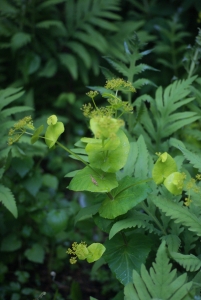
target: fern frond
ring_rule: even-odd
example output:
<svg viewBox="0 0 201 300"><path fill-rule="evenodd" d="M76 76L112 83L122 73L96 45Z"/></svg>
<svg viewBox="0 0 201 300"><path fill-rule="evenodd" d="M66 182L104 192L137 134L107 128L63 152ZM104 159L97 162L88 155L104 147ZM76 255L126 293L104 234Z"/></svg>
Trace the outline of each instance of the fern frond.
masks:
<svg viewBox="0 0 201 300"><path fill-rule="evenodd" d="M15 218L17 218L18 213L17 211L16 202L15 204L15 199L9 188L6 187L0 184L0 202L12 213Z"/></svg>
<svg viewBox="0 0 201 300"><path fill-rule="evenodd" d="M143 228L149 232L151 233L153 232L158 235L159 235L162 233L154 227L153 224L149 223L149 222L153 220L146 214L135 211L135 212L132 213L132 217L130 217L126 219L121 220L115 223L112 227L110 231L109 238L110 239L116 234L120 231L125 229L137 227L139 228Z"/></svg>
<svg viewBox="0 0 201 300"><path fill-rule="evenodd" d="M148 172L148 152L147 147L145 143L144 139L142 135L141 134L138 140L137 139L138 156L135 164L134 173L135 177L139 177L143 179L146 178L147 178Z"/></svg>
<svg viewBox="0 0 201 300"><path fill-rule="evenodd" d="M142 300L162 299L165 300L183 300L184 298L189 300L191 299L189 293L191 291L193 283L191 282L187 282L187 274L185 273L178 277L176 269L171 270L172 266L169 262L169 259L166 252L165 242L163 241L159 248L157 252L156 261L151 267L149 273L146 269L144 265L141 266L141 274L139 274L133 269L133 283L125 287L125 300L131 299Z"/></svg>
<svg viewBox="0 0 201 300"><path fill-rule="evenodd" d="M21 97L24 93L24 91L22 91L22 88L8 88L4 90L1 90L0 93L0 110L11 103L15 100Z"/></svg>
<svg viewBox="0 0 201 300"><path fill-rule="evenodd" d="M157 196L159 197L153 197L151 198L155 205L163 212L172 219L175 220L175 223L179 223L183 225L184 226L188 227L188 230L195 232L198 236L201 236L201 220L194 214L189 211L187 207L181 206L181 203L177 203L165 198L161 196Z"/></svg>
<svg viewBox="0 0 201 300"><path fill-rule="evenodd" d="M196 256L191 254L189 255L185 255L180 253L174 252L170 252L170 254L171 258L179 264L184 268L186 269L186 271L194 272L200 269L201 267L201 260L197 257Z"/></svg>

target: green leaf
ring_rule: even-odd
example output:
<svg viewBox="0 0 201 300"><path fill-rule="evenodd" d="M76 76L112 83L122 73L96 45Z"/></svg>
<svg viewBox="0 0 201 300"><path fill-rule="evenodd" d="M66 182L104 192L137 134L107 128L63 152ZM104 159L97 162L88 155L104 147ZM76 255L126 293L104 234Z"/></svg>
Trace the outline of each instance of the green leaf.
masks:
<svg viewBox="0 0 201 300"><path fill-rule="evenodd" d="M16 234L14 235L15 234L11 234L7 236L2 239L1 244L1 248L0 250L3 251L10 252L15 251L21 248L22 243L19 239Z"/></svg>
<svg viewBox="0 0 201 300"><path fill-rule="evenodd" d="M78 68L76 59L73 55L69 54L60 54L59 56L61 64L65 66L68 70L73 78L73 79L77 79L78 77Z"/></svg>
<svg viewBox="0 0 201 300"><path fill-rule="evenodd" d="M52 209L52 210L48 212L47 217L47 224L51 227L55 234L56 233L60 232L66 229L68 220L68 216L65 210L59 209Z"/></svg>
<svg viewBox="0 0 201 300"><path fill-rule="evenodd" d="M135 170L134 173L135 177L139 177L143 179L143 178L147 178L148 172L148 153L146 145L144 139L142 135L141 134L139 138L137 141L138 154L137 159L135 166ZM133 156L135 155L134 153Z"/></svg>
<svg viewBox="0 0 201 300"><path fill-rule="evenodd" d="M14 34L11 40L11 47L15 50L16 50L31 42L31 35L23 32L16 32L18 33Z"/></svg>
<svg viewBox="0 0 201 300"><path fill-rule="evenodd" d="M186 269L186 271L194 272L200 269L201 267L201 260L199 258L192 254L188 255L185 255L180 253L174 252L170 252L170 255L173 260L174 260L184 268Z"/></svg>
<svg viewBox="0 0 201 300"><path fill-rule="evenodd" d="M35 130L32 137L31 138L31 144L33 144L37 141L38 141L40 135L43 130L44 126L42 124L40 127Z"/></svg>
<svg viewBox="0 0 201 300"><path fill-rule="evenodd" d="M73 179L71 181L68 187L70 190L79 191L89 191L94 192L105 193L110 191L119 185L116 179L116 175L113 173L106 173L101 170L96 169L92 169L88 166L83 169L77 172Z"/></svg>
<svg viewBox="0 0 201 300"><path fill-rule="evenodd" d="M156 263L153 263L153 267L150 268L150 272L147 271L144 265L141 266L141 270L140 274L135 270L133 270L133 285L127 285L125 288L125 293L126 297L125 300L131 299L146 300L158 299L169 300L176 300L193 299L190 297L188 297L192 286L192 282L187 282L186 284L187 274L185 273L177 278L176 269L171 271L172 266L169 262L166 251L165 242L162 243L158 250L156 259Z"/></svg>
<svg viewBox="0 0 201 300"><path fill-rule="evenodd" d="M168 216L172 219L174 219L175 223L179 223L183 225L184 226L188 227L188 230L195 232L199 236L201 236L201 222L199 218L193 213L189 211L187 207L182 206L182 203L178 203L174 202L173 201L162 196L157 196L159 197L152 196L151 198L152 202Z"/></svg>
<svg viewBox="0 0 201 300"><path fill-rule="evenodd" d="M54 146L57 141L59 137L64 131L64 126L62 122L58 122L54 125L49 125L47 128L45 135L45 141L48 147L51 148Z"/></svg>
<svg viewBox="0 0 201 300"><path fill-rule="evenodd" d="M146 198L149 189L145 181L141 181L137 178L132 178L127 176L124 178L119 182L119 186L111 192L113 199L110 199L108 195L100 207L99 212L100 216L104 217L105 218L112 219L120 215L124 214L129 210L134 207Z"/></svg>
<svg viewBox="0 0 201 300"><path fill-rule="evenodd" d="M100 206L100 204L96 204L94 205L82 208L75 217L75 224L79 221L80 221L90 218L97 213Z"/></svg>
<svg viewBox="0 0 201 300"><path fill-rule="evenodd" d="M109 238L110 240L116 234L120 231L125 229L137 227L140 228L144 228L148 230L150 232L156 231L153 225L148 222L152 220L151 219L147 214L136 211L134 211L131 216L117 222L113 225L110 231Z"/></svg>
<svg viewBox="0 0 201 300"><path fill-rule="evenodd" d="M177 168L176 163L172 157L166 152L162 154L161 154L156 162L152 171L152 175L153 179L157 185L158 184L163 183L163 182L171 173L176 172L177 172Z"/></svg>
<svg viewBox="0 0 201 300"><path fill-rule="evenodd" d="M121 283L125 285L132 281L132 273L133 269L139 271L142 263L145 263L147 257L151 249L151 240L146 235L136 233L129 237L123 237L120 235L116 235L112 240L105 242L106 251L103 256L103 257L108 264L112 272L114 272L117 278Z"/></svg>
<svg viewBox="0 0 201 300"><path fill-rule="evenodd" d="M86 257L88 263L92 263L92 262L96 261L101 258L101 257L105 251L107 249L100 243L94 243L87 247L88 251L89 249L89 254L87 255L87 259Z"/></svg>
<svg viewBox="0 0 201 300"><path fill-rule="evenodd" d="M88 153L89 157L89 161L92 167L96 168L101 169L105 172L113 172L113 173L121 169L125 164L126 163L129 152L130 147L128 139L122 130L118 130L117 137L113 139L107 139L107 140L103 146L100 140L99 144L98 142L94 143L89 143L86 147L86 152Z"/></svg>
<svg viewBox="0 0 201 300"><path fill-rule="evenodd" d="M47 173L43 175L42 180L43 185L44 185L52 189L57 190L59 182L57 177L53 175Z"/></svg>
<svg viewBox="0 0 201 300"><path fill-rule="evenodd" d="M41 265L44 261L45 253L43 248L40 244L36 243L34 244L33 244L31 248L26 250L24 254L27 258L29 260L36 263L41 263Z"/></svg>
<svg viewBox="0 0 201 300"><path fill-rule="evenodd" d="M30 171L34 164L34 162L32 158L30 157L24 157L23 159L19 158L13 158L12 161L12 166L15 170L20 176L22 178Z"/></svg>
<svg viewBox="0 0 201 300"><path fill-rule="evenodd" d="M17 218L18 214L16 204L15 199L10 189L0 184L0 202L2 202L5 207L12 213L15 218Z"/></svg>

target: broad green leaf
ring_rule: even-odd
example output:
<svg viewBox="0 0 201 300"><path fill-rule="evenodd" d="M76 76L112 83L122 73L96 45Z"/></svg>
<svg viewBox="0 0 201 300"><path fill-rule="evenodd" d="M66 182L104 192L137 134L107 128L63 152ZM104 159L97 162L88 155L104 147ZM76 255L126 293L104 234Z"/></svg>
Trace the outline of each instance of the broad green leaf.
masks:
<svg viewBox="0 0 201 300"><path fill-rule="evenodd" d="M177 168L176 163L172 157L166 152L162 154L161 154L156 162L152 171L152 175L153 179L157 185L158 184L163 183L163 182L171 173L176 172L177 172Z"/></svg>
<svg viewBox="0 0 201 300"><path fill-rule="evenodd" d="M94 192L105 193L110 191L119 185L116 179L116 175L113 173L106 173L101 170L97 169L92 169L88 166L83 169L77 172L73 179L71 181L68 187L70 190L79 191L89 191Z"/></svg>
<svg viewBox="0 0 201 300"><path fill-rule="evenodd" d="M52 210L48 212L47 217L47 223L52 229L54 233L57 233L62 231L66 229L68 220L68 216L65 210L59 209L52 209Z"/></svg>
<svg viewBox="0 0 201 300"><path fill-rule="evenodd" d="M87 248L89 251L89 253L87 257L87 262L91 263L98 260L98 258L99 260L105 251L107 249L100 243L94 243L87 247Z"/></svg>
<svg viewBox="0 0 201 300"><path fill-rule="evenodd" d="M62 133L64 132L64 126L62 122L58 122L54 125L49 125L47 128L45 135L45 141L48 147L50 148L54 146L57 141L57 140Z"/></svg>
<svg viewBox="0 0 201 300"><path fill-rule="evenodd" d="M53 175L47 173L42 176L42 181L43 185L44 185L52 189L57 190L59 182L57 177Z"/></svg>
<svg viewBox="0 0 201 300"><path fill-rule="evenodd" d="M136 233L131 235L133 237L124 237L120 235L116 235L113 239L110 240L105 243L106 251L103 256L103 257L108 264L112 272L114 272L117 278L121 283L125 285L132 281L132 275L133 269L139 271L142 263L145 263L147 257L151 249L151 243L152 245L151 239L143 234Z"/></svg>
<svg viewBox="0 0 201 300"><path fill-rule="evenodd" d="M2 251L11 252L17 250L21 248L22 243L17 236L18 235L11 234L3 238L1 242L1 246L0 250Z"/></svg>
<svg viewBox="0 0 201 300"><path fill-rule="evenodd" d="M40 244L36 243L31 247L32 248L26 250L24 254L27 258L29 260L36 263L40 263L42 264L44 260L45 254L45 252L43 248Z"/></svg>
<svg viewBox="0 0 201 300"><path fill-rule="evenodd" d="M15 199L10 189L0 184L0 202L2 202L5 207L10 211L15 218L17 218L18 214L18 213L16 205Z"/></svg>
<svg viewBox="0 0 201 300"><path fill-rule="evenodd" d="M24 32L19 32L15 33L12 37L11 42L11 47L15 50L16 50L31 42L31 35Z"/></svg>
<svg viewBox="0 0 201 300"><path fill-rule="evenodd" d="M31 169L33 167L34 163L33 159L30 157L24 157L23 159L17 158L13 158L12 161L12 166L15 170L20 176L21 177L23 178Z"/></svg>
<svg viewBox="0 0 201 300"><path fill-rule="evenodd" d="M32 137L31 138L31 144L34 144L37 140L38 142L39 137L43 130L44 126L42 124L40 127L35 130Z"/></svg>
<svg viewBox="0 0 201 300"><path fill-rule="evenodd" d="M103 218L113 219L118 216L124 214L129 210L134 207L146 198L149 189L145 181L141 181L138 179L127 176L124 178L119 182L119 186L111 192L113 199L110 199L108 195L100 207L99 212L100 216L105 217Z"/></svg>

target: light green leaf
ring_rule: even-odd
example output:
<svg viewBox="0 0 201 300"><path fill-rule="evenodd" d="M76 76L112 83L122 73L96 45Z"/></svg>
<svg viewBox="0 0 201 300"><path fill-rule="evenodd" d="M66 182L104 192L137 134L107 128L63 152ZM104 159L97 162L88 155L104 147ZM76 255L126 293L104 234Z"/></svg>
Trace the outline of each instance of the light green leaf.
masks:
<svg viewBox="0 0 201 300"><path fill-rule="evenodd" d="M99 213L103 218L112 219L113 219L118 216L124 214L129 210L134 207L146 198L149 189L145 182L141 181L137 178L132 178L127 176L119 182L119 186L111 192L113 199L110 199L108 195L106 198L99 209Z"/></svg>
<svg viewBox="0 0 201 300"><path fill-rule="evenodd" d="M88 166L83 169L77 172L73 179L71 181L69 186L67 187L71 190L78 191L89 191L94 192L105 193L110 191L119 185L116 179L116 175L113 173L106 173L101 170L96 169L92 169Z"/></svg>
<svg viewBox="0 0 201 300"><path fill-rule="evenodd" d="M130 147L128 139L122 130L118 130L117 137L113 139L111 138L106 141L104 145L102 145L101 141L96 143L97 144L91 143L89 143L86 147L86 152L88 153L89 157L89 161L92 166L92 167L96 168L101 169L105 172L115 172L121 169L125 164L126 163Z"/></svg>
<svg viewBox="0 0 201 300"><path fill-rule="evenodd" d="M18 214L16 204L15 199L10 189L0 184L0 202L2 202L5 207L12 213L15 218L17 218Z"/></svg>
<svg viewBox="0 0 201 300"><path fill-rule="evenodd" d="M49 125L47 128L45 135L45 141L48 147L51 148L54 146L57 141L57 140L59 137L64 131L64 126L62 122L58 122L54 125Z"/></svg>
<svg viewBox="0 0 201 300"><path fill-rule="evenodd" d="M43 130L44 126L42 124L40 127L35 130L32 137L31 138L31 144L34 144L37 140L38 142L39 137Z"/></svg>
<svg viewBox="0 0 201 300"><path fill-rule="evenodd" d="M36 263L40 263L42 264L44 260L45 254L45 252L43 248L40 244L36 243L31 247L32 248L26 250L24 254L27 258L29 260Z"/></svg>
<svg viewBox="0 0 201 300"><path fill-rule="evenodd" d="M144 139L142 135L141 134L139 138L137 141L138 154L135 166L135 174L134 172L135 177L139 177L143 179L143 178L147 178L148 172L148 153L146 145Z"/></svg>
<svg viewBox="0 0 201 300"><path fill-rule="evenodd" d="M124 285L132 281L132 275L133 269L139 271L142 263L145 263L147 257L151 249L151 241L148 237L143 234L132 234L132 237L126 237L126 244L124 238L120 235L116 235L112 240L105 242L106 251L103 256L103 257L108 264L112 272L114 272L116 276L120 281Z"/></svg>
<svg viewBox="0 0 201 300"><path fill-rule="evenodd" d="M177 172L177 168L176 163L172 157L166 152L162 154L161 154L156 162L152 171L152 175L153 179L157 185L158 184L163 183L163 182L171 173L176 172Z"/></svg>
<svg viewBox="0 0 201 300"><path fill-rule="evenodd" d="M171 258L177 262L179 264L186 269L186 271L194 272L200 269L201 267L201 260L199 258L192 254L186 255L180 253L174 252L170 252L170 254Z"/></svg>
<svg viewBox="0 0 201 300"><path fill-rule="evenodd" d="M99 260L105 251L107 249L100 243L94 243L87 247L87 248L89 251L89 253L87 257L87 262L91 263L98 260L98 258Z"/></svg>

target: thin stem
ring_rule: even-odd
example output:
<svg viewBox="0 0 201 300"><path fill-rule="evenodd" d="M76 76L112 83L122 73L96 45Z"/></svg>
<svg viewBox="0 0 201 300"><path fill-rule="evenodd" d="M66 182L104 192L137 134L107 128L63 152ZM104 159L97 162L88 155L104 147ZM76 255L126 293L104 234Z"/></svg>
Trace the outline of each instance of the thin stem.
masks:
<svg viewBox="0 0 201 300"><path fill-rule="evenodd" d="M125 245L127 245L128 244L126 238L125 234L122 232L120 232L124 241Z"/></svg>
<svg viewBox="0 0 201 300"><path fill-rule="evenodd" d="M155 215L152 214L149 210L144 203L143 201L141 204L142 209L151 217L152 217L152 218L159 228L163 233L165 235L167 235L167 232L166 231L155 216Z"/></svg>

